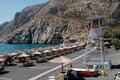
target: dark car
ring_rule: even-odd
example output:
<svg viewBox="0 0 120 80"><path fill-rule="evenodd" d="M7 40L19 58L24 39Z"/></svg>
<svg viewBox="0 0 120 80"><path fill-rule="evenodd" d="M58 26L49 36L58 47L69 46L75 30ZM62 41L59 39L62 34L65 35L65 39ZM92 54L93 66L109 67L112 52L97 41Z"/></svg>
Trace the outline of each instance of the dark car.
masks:
<svg viewBox="0 0 120 80"><path fill-rule="evenodd" d="M36 60L36 63L43 63L48 61L43 58L38 58L40 59Z"/></svg>

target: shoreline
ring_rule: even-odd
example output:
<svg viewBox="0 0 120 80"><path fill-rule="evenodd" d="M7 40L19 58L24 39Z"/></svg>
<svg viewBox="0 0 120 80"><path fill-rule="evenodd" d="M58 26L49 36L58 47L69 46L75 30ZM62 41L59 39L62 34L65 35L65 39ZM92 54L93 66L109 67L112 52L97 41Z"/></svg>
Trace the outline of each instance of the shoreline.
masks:
<svg viewBox="0 0 120 80"><path fill-rule="evenodd" d="M60 45L58 44L0 44L1 52L0 53L1 55L8 52L13 53L11 52L23 51L35 49L38 49L39 47L42 48L56 46ZM25 46L25 47L24 48L24 46ZM33 47L32 48L32 46L33 46ZM7 47L8 47L8 48L7 49ZM8 50L5 50L6 49Z"/></svg>

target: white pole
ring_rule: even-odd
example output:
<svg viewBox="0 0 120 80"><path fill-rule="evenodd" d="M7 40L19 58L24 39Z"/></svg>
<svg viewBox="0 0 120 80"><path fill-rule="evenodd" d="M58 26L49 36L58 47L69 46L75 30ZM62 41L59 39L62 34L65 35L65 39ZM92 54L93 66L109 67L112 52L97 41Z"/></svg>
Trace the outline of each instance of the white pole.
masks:
<svg viewBox="0 0 120 80"><path fill-rule="evenodd" d="M105 60L105 55L102 54L104 54L103 51L103 40L102 35L103 37L102 33L102 29L100 23L100 19L98 19L99 30L100 32L99 36L100 38L99 37L100 41L101 55L101 61L104 62Z"/></svg>

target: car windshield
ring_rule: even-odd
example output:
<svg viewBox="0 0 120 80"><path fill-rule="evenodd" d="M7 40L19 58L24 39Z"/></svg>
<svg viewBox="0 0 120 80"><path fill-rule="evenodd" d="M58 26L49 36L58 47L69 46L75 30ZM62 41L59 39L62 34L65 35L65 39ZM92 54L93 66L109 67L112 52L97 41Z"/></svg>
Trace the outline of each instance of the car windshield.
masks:
<svg viewBox="0 0 120 80"><path fill-rule="evenodd" d="M118 72L116 76L120 78L120 74Z"/></svg>

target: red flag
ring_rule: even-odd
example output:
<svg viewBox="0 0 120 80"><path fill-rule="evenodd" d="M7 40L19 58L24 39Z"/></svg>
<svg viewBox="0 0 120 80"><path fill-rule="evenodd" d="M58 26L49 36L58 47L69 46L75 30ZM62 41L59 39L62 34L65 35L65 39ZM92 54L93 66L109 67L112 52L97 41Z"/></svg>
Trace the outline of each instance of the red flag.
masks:
<svg viewBox="0 0 120 80"><path fill-rule="evenodd" d="M70 63L70 68L72 68L72 63Z"/></svg>

